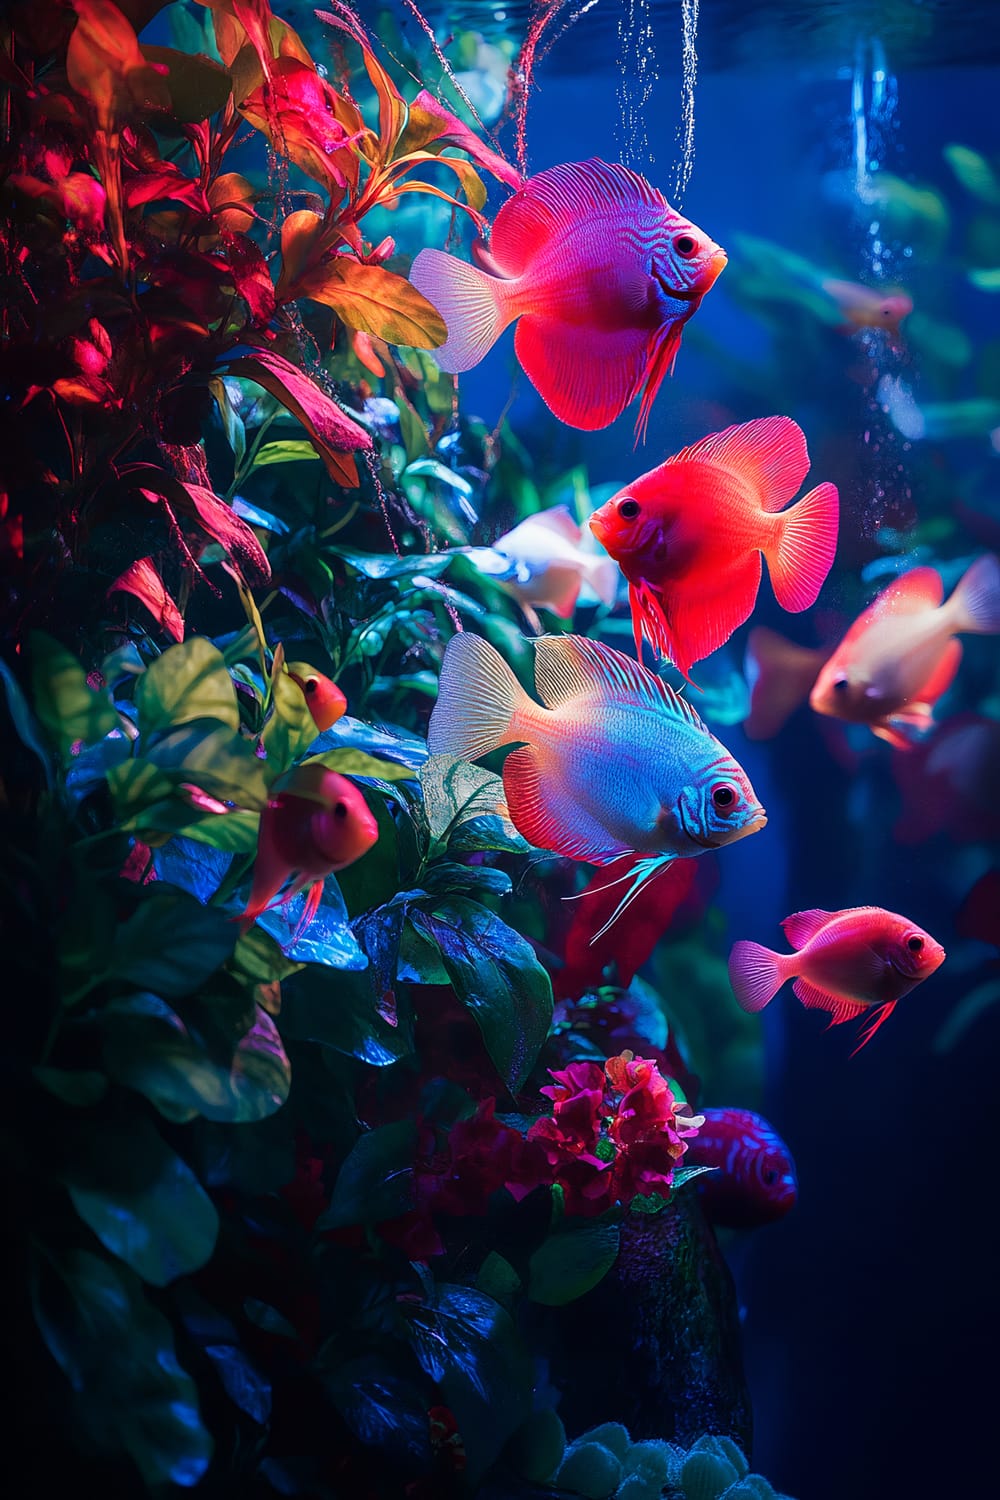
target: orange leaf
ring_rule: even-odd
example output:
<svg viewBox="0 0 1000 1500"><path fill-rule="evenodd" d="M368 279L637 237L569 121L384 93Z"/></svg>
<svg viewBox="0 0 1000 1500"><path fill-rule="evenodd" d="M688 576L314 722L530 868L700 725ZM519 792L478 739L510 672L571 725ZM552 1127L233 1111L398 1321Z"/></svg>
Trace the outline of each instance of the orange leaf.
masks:
<svg viewBox="0 0 1000 1500"><path fill-rule="evenodd" d="M281 226L281 243L282 269L278 284L278 297L299 295L292 288L307 267L324 253L323 234L325 222L321 216L307 209L294 211L286 217Z"/></svg>
<svg viewBox="0 0 1000 1500"><path fill-rule="evenodd" d="M151 556L136 561L112 583L107 591L109 595L115 591L127 592L139 599L153 615L164 630L179 642L184 638L184 624L179 608L167 590L154 565Z"/></svg>
<svg viewBox="0 0 1000 1500"><path fill-rule="evenodd" d="M332 197L357 184L359 170L358 156L350 149L360 137L349 133L336 117L334 106L337 93L315 70L292 57L281 57L274 62L270 85L263 84L238 105L244 117L265 135L274 149L284 154L311 177L323 184Z"/></svg>
<svg viewBox="0 0 1000 1500"><path fill-rule="evenodd" d="M404 154L425 148L435 142L441 142L439 150L450 145L465 151L473 160L499 180L516 190L523 185L523 177L511 163L483 143L473 131L442 105L427 90L420 90L410 107L407 127L399 143L400 153Z"/></svg>
<svg viewBox="0 0 1000 1500"><path fill-rule="evenodd" d="M66 62L67 77L71 86L94 106L101 130L113 131L121 119L135 108L148 104L170 109L170 94L162 72L142 56L134 29L111 0L70 0L79 17L69 41Z"/></svg>
<svg viewBox="0 0 1000 1500"><path fill-rule="evenodd" d="M331 307L348 327L381 339L388 343L423 349L437 348L447 337L446 325L438 312L408 280L379 266L363 264L346 255L339 255L305 275L298 283L299 294Z"/></svg>
<svg viewBox="0 0 1000 1500"><path fill-rule="evenodd" d="M221 229L233 232L247 232L255 216L251 206L255 199L255 190L246 178L234 172L222 174L211 183L208 192L208 200L216 221Z"/></svg>
<svg viewBox="0 0 1000 1500"><path fill-rule="evenodd" d="M430 163L447 167L457 176L465 193L468 205L477 214L485 206L487 195L485 186L473 165L465 160L436 154L421 150L412 152L395 160L393 164L393 172L404 166L408 169L412 166ZM422 182L411 185L411 190L419 190L425 186ZM466 204L457 205L464 208ZM448 199L453 202L458 200Z"/></svg>

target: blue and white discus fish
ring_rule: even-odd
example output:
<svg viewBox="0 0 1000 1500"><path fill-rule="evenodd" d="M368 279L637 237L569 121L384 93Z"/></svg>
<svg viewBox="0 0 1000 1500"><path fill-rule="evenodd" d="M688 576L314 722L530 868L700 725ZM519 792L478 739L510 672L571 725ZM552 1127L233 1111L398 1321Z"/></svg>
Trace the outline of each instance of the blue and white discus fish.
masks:
<svg viewBox="0 0 1000 1500"><path fill-rule="evenodd" d="M648 855L623 878L633 882L603 932L650 878L675 858L695 856L754 833L764 826L767 818L745 772L684 699L632 658L579 635L545 636L535 639L535 684L544 707L525 692L498 653L483 638L464 631L448 643L441 674L438 700L430 721L428 741L431 754L446 753L474 760L506 744L522 744L504 763L503 780L510 817L524 838L537 847L602 866L633 853Z"/></svg>

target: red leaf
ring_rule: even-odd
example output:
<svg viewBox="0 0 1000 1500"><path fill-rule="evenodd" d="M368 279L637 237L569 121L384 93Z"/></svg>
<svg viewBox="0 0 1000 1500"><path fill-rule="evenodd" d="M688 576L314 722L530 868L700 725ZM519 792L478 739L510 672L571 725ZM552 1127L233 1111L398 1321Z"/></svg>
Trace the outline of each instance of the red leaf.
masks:
<svg viewBox="0 0 1000 1500"><path fill-rule="evenodd" d="M282 56L273 62L271 79L253 91L239 106L242 114L267 137L273 147L322 184L333 194L357 183L359 162L351 147L367 133L363 130L351 134L336 117L337 93L315 70L294 57Z"/></svg>
<svg viewBox="0 0 1000 1500"><path fill-rule="evenodd" d="M170 200L184 204L199 214L209 215L210 206L200 183L186 176L173 163L165 162L156 171L131 177L124 183L123 194L126 207L130 209L155 201Z"/></svg>
<svg viewBox="0 0 1000 1500"><path fill-rule="evenodd" d="M407 126L399 142L399 155L426 148L432 142L440 141L442 146L451 145L463 150L478 164L499 180L516 190L522 186L524 180L516 168L497 153L485 145L475 133L442 105L427 90L421 90L411 104Z"/></svg>
<svg viewBox="0 0 1000 1500"><path fill-rule="evenodd" d="M136 561L118 577L108 590L108 594L118 591L130 593L139 599L153 615L164 630L179 642L183 640L184 624L179 608L166 589L150 557L145 557Z"/></svg>
<svg viewBox="0 0 1000 1500"><path fill-rule="evenodd" d="M357 469L351 453L373 447L370 435L349 417L302 371L281 356L271 351L259 350L250 355L230 360L227 366L229 373L253 381L271 394L301 422L332 478L345 487L356 487L358 483Z"/></svg>
<svg viewBox="0 0 1000 1500"><path fill-rule="evenodd" d="M69 42L66 61L67 76L71 86L94 106L100 129L114 131L120 118L137 106L150 104L169 109L170 97L163 75L164 70L148 63L141 53L134 29L111 0L70 0L79 17Z"/></svg>
<svg viewBox="0 0 1000 1500"><path fill-rule="evenodd" d="M266 325L275 313L275 293L267 263L261 251L254 241L245 235L223 229L222 241L232 272L236 290L246 303L255 324Z"/></svg>
<svg viewBox="0 0 1000 1500"><path fill-rule="evenodd" d="M130 487L140 488L145 497L154 502L162 498L177 511L194 516L202 529L227 552L243 578L249 583L263 583L270 579L270 564L253 530L210 490L193 483L187 483L152 465L134 464L124 471L122 477Z"/></svg>

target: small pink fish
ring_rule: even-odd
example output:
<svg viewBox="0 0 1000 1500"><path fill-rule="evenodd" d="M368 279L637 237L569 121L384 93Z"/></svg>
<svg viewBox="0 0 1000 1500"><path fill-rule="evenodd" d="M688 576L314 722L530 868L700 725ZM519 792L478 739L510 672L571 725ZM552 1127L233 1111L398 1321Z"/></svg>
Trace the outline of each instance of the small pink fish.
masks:
<svg viewBox="0 0 1000 1500"><path fill-rule="evenodd" d="M726 253L700 229L676 211L643 177L620 165L593 159L554 167L530 179L497 213L488 249L476 242L473 266L435 249L422 249L411 266L410 281L441 312L449 337L434 355L443 370L457 374L478 364L508 325L518 319L514 350L523 369L557 419L589 431L608 426L643 389L636 431L644 431L656 392L675 360L684 326L727 263Z"/></svg>
<svg viewBox="0 0 1000 1500"><path fill-rule="evenodd" d="M942 946L907 918L877 907L858 907L835 912L816 909L796 913L784 920L781 927L797 951L783 956L751 941L736 942L729 957L729 977L738 1004L752 1014L763 1009L787 980L794 979L794 991L805 1007L829 1011L832 1026L872 1012L860 1034L859 1051L892 1012L899 1000L940 966L946 956Z"/></svg>
<svg viewBox="0 0 1000 1500"><path fill-rule="evenodd" d="M685 1163L712 1167L717 1170L698 1179L699 1195L707 1215L714 1224L732 1228L755 1228L780 1219L794 1206L798 1194L795 1168L789 1150L767 1121L753 1111L733 1108L700 1110L705 1121L688 1144Z"/></svg>
<svg viewBox="0 0 1000 1500"><path fill-rule="evenodd" d="M845 331L851 332L866 327L886 329L898 335L901 321L913 311L913 300L904 292L887 293L850 281L829 278L822 281L822 289L835 301L845 320Z"/></svg>

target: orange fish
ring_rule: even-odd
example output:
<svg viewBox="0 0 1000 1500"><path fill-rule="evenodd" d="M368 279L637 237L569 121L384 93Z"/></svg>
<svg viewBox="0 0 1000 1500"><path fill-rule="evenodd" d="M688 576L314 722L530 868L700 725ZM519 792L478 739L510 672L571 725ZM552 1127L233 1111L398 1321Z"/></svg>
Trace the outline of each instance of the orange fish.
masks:
<svg viewBox="0 0 1000 1500"><path fill-rule="evenodd" d="M913 301L905 292L885 293L858 283L828 277L821 282L822 289L835 301L845 320L844 331L853 331L866 327L886 329L898 335L901 321L913 311Z"/></svg>
<svg viewBox="0 0 1000 1500"><path fill-rule="evenodd" d="M253 881L248 904L240 920L244 932L267 908L288 880L293 880L278 904L282 904L307 886L311 887L295 936L300 936L314 916L322 896L322 883L326 876L350 865L372 847L378 836L377 824L359 789L343 776L315 763L296 767L281 779L261 814Z"/></svg>
<svg viewBox="0 0 1000 1500"><path fill-rule="evenodd" d="M838 492L832 483L822 483L786 510L781 510L800 488L810 465L804 435L792 419L778 416L733 426L684 449L613 496L590 518L591 529L628 578L636 647L641 656L642 635L687 678L692 665L722 645L753 611L761 578L763 552L779 605L795 613L812 606L834 560L838 523Z"/></svg>
<svg viewBox="0 0 1000 1500"><path fill-rule="evenodd" d="M329 728L343 716L347 708L347 700L340 688L328 677L316 671L308 662L287 663L287 672L302 690L317 729L321 732Z"/></svg>
<svg viewBox="0 0 1000 1500"><path fill-rule="evenodd" d="M447 342L434 352L438 363L448 373L460 373L477 365L508 325L518 319L514 350L523 369L556 418L585 431L606 427L643 390L636 432L644 431L655 395L677 356L682 330L726 264L726 253L636 172L596 159L553 167L530 179L497 213L488 250L479 241L473 248L474 266L436 249L422 249L411 266L410 281L440 312L448 328Z"/></svg>
<svg viewBox="0 0 1000 1500"><path fill-rule="evenodd" d="M871 1012L855 1052L865 1045L892 1012L899 1000L936 970L945 960L945 950L927 933L903 916L875 907L857 907L836 912L814 909L792 914L781 925L795 952L784 956L751 941L736 942L729 957L729 977L737 1001L744 1010L753 1014L763 1009L787 980L794 979L793 990L804 1006L828 1011L834 1026Z"/></svg>
<svg viewBox="0 0 1000 1500"><path fill-rule="evenodd" d="M814 711L850 722L868 724L874 733L900 750L912 748L903 728L924 731L931 727L933 706L949 687L959 667L962 651L956 633L1000 634L1000 562L990 553L977 560L966 572L944 604L941 576L930 566L913 569L891 583L857 619L819 673L809 699Z"/></svg>

